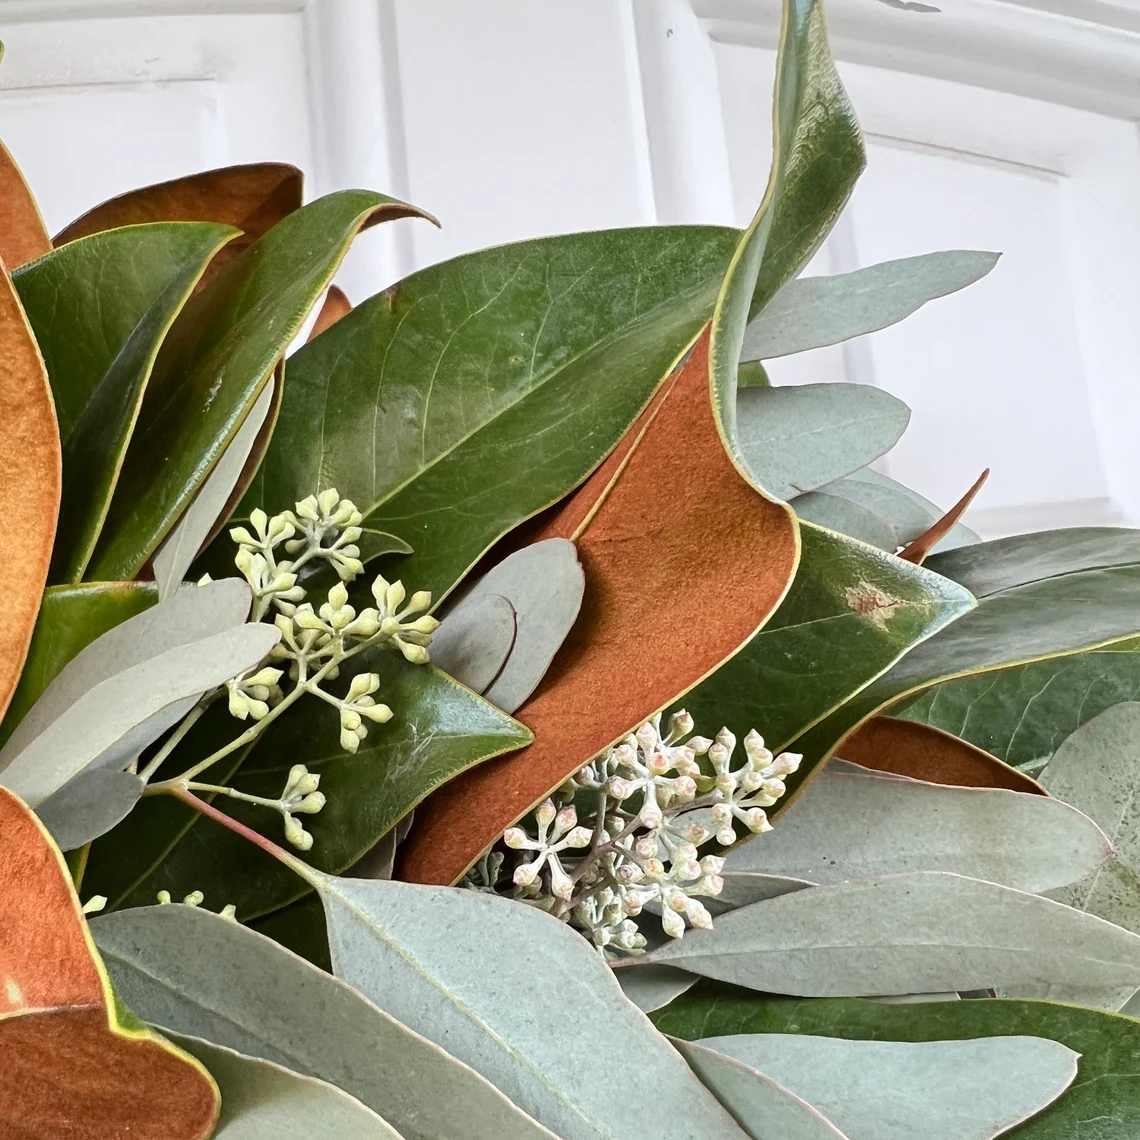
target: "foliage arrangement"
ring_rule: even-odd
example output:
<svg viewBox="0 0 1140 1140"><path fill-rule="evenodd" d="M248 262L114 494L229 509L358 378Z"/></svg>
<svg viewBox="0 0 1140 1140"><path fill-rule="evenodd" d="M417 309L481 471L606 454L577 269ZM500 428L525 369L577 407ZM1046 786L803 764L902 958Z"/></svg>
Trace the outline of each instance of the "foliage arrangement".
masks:
<svg viewBox="0 0 1140 1140"><path fill-rule="evenodd" d="M1136 788L1140 775L1140 532L1092 527L983 542L959 522L974 489L947 513L871 468L904 431L910 412L885 392L852 384L772 387L763 362L879 330L990 272L997 256L968 250L926 255L825 279L798 276L844 206L864 163L859 129L831 61L820 0L786 0L775 96L775 154L769 188L749 228L669 227L568 235L486 250L422 270L353 308L330 281L362 226L428 214L379 194L349 190L304 204L299 172L270 164L197 174L104 202L50 240L16 164L1 150L0 484L19 509L0 516L9 580L0 673L0 1133L15 1138L368 1137L579 1140L914 1137L1130 1140L1140 1129L1140 1022L1128 1016L1140 985ZM630 1065L653 1079L631 1093Z"/></svg>

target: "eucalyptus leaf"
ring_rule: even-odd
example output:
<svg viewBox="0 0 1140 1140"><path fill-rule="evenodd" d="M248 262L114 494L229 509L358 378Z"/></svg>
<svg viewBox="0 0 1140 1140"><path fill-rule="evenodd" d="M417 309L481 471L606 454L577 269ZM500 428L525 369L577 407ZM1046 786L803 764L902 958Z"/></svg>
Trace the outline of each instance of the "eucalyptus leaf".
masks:
<svg viewBox="0 0 1140 1140"><path fill-rule="evenodd" d="M750 473L770 492L785 500L816 489L863 467L891 449L906 429L911 411L900 400L881 389L865 385L838 383L746 388L738 393L736 407L738 449Z"/></svg>
<svg viewBox="0 0 1140 1140"><path fill-rule="evenodd" d="M810 1103L851 1140L911 1140L918 1136L950 1140L991 1140L1046 1108L1063 1094L1076 1077L1079 1054L1056 1041L1032 1036L1000 1036L963 1041L920 1042L857 1041L803 1034L740 1034L702 1039L698 1045L747 1065Z"/></svg>
<svg viewBox="0 0 1140 1140"><path fill-rule="evenodd" d="M999 1036L1031 1036L1055 1039L1081 1055L1077 1076L1066 1095L1017 1130L1019 1140L1132 1140L1140 1133L1140 1053L1136 1048L1137 1022L1125 1017L1039 1001L979 1000L921 1005L891 1006L864 1000L805 1000L767 998L732 987L704 983L653 1016L663 1031L686 1039L745 1033L813 1034L857 1040L908 1041L968 1040Z"/></svg>
<svg viewBox="0 0 1140 1140"><path fill-rule="evenodd" d="M746 330L742 360L768 360L831 345L880 330L902 321L928 302L966 288L992 271L1001 254L973 251L945 251L882 263L838 276L802 278L787 283Z"/></svg>
<svg viewBox="0 0 1140 1140"><path fill-rule="evenodd" d="M807 879L737 869L730 859L722 873L723 886L719 895L703 898L703 903L713 916L816 885Z"/></svg>
<svg viewBox="0 0 1140 1140"><path fill-rule="evenodd" d="M477 693L484 693L498 675L506 662L516 638L516 613L508 598L495 594L485 594L464 601L449 611L432 638L431 655L435 665Z"/></svg>
<svg viewBox="0 0 1140 1140"><path fill-rule="evenodd" d="M809 521L893 554L898 550L899 544L896 529L888 522L864 507L842 496L832 494L823 489L792 497L790 504L801 519Z"/></svg>
<svg viewBox="0 0 1140 1140"><path fill-rule="evenodd" d="M704 1083L728 1109L754 1140L778 1137L782 1140L851 1140L811 1104L775 1081L723 1052L717 1052L703 1044L674 1039L675 1045Z"/></svg>
<svg viewBox="0 0 1140 1140"><path fill-rule="evenodd" d="M806 757L802 771L809 772L861 723L888 706L949 678L984 673L1045 658L1055 658L1124 640L1140 630L1140 531L1112 528L1075 528L1020 536L963 547L926 559L925 568L960 584L978 598L977 608L914 649L893 667L793 744ZM793 775L788 786L794 788L801 779Z"/></svg>
<svg viewBox="0 0 1140 1140"><path fill-rule="evenodd" d="M537 687L578 616L585 588L585 577L573 543L565 539L553 538L526 546L506 557L473 585L464 598L465 603L494 594L504 596L514 609L517 621L516 636L505 665L484 694L491 703L509 713L518 709Z"/></svg>
<svg viewBox="0 0 1140 1140"><path fill-rule="evenodd" d="M83 772L45 799L37 809L36 814L62 852L75 850L110 830L132 811L142 795L146 785L133 773L111 769L96 769Z"/></svg>
<svg viewBox="0 0 1140 1140"><path fill-rule="evenodd" d="M177 646L95 684L16 755L0 774L0 783L22 797L33 808L89 767L121 767L174 723L205 692L259 663L279 640L281 632L273 626L258 624L240 626L188 644Z"/></svg>
<svg viewBox="0 0 1140 1140"><path fill-rule="evenodd" d="M167 223L122 227L69 243L13 275L49 372L64 446L62 502L49 579L56 582L74 582L83 574L101 530L158 351L170 327L215 254L241 232L229 226L195 222Z"/></svg>
<svg viewBox="0 0 1140 1140"><path fill-rule="evenodd" d="M798 891L719 916L713 930L697 930L621 967L637 969L640 962L660 962L722 981L803 996L874 996L893 993L921 993L1055 982L1081 987L1140 985L1140 936L1042 897L987 882L944 873L915 873L852 881Z"/></svg>
<svg viewBox="0 0 1140 1140"><path fill-rule="evenodd" d="M318 888L325 909L335 973L392 1015L437 1042L446 1041L450 1052L482 1073L515 1102L565 1140L639 1140L647 1131L642 1099L624 1095L625 1070L613 1057L633 1058L654 1076L652 1133L660 1140L741 1139L740 1129L623 992L599 954L578 933L532 907L470 890L402 883L325 878ZM558 1020L557 1028L534 1012L547 1007L551 993L574 1015ZM454 943L456 930L464 931L462 948Z"/></svg>
<svg viewBox="0 0 1140 1140"><path fill-rule="evenodd" d="M121 475L86 575L89 579L134 577L177 521L243 423L278 362L334 274L356 232L370 219L408 216L418 211L382 195L347 189L327 196L289 214L218 274L182 308L159 352L122 465Z"/></svg>
<svg viewBox="0 0 1140 1140"><path fill-rule="evenodd" d="M622 971L617 974L618 981L626 997L642 1010L647 1013L663 1007L701 980L698 976L666 965L654 965L635 971Z"/></svg>
<svg viewBox="0 0 1140 1140"><path fill-rule="evenodd" d="M249 613L253 593L244 581L234 578L188 589L161 603L117 622L83 645L57 670L0 752L0 771L50 726L102 682L178 648L243 625ZM59 621L51 621L52 633L57 624L76 622L89 610L100 625L110 622L140 601L133 592L84 586L62 591L51 598L52 610L59 608ZM148 589L144 596L149 606L155 595Z"/></svg>
<svg viewBox="0 0 1140 1140"><path fill-rule="evenodd" d="M1109 837L1086 815L1058 799L993 788L964 788L833 770L830 763L782 815L771 833L731 851L725 869L800 876L822 884L921 871L946 871L1038 894L1097 874L1113 851Z"/></svg>
<svg viewBox="0 0 1140 1140"><path fill-rule="evenodd" d="M172 1035L173 1042L204 1064L222 1093L222 1108L213 1140L277 1140L284 1136L302 1137L306 1140L403 1140L380 1116L343 1091L323 1081L301 1075L266 1060L248 1057L235 1051L191 1037Z"/></svg>
<svg viewBox="0 0 1140 1140"><path fill-rule="evenodd" d="M160 598L169 597L177 591L187 571L216 524L240 479L259 434L270 412L274 398L274 386L267 384L231 441L174 528L155 552L152 562Z"/></svg>
<svg viewBox="0 0 1140 1140"><path fill-rule="evenodd" d="M551 1140L551 1134L530 1119L477 1073L376 1007L356 991L257 933L197 908L174 905L123 911L93 919L91 929L117 993L145 1020L177 1033L189 1035L336 1085L387 1119L408 1140L434 1140L457 1135L475 1140Z"/></svg>

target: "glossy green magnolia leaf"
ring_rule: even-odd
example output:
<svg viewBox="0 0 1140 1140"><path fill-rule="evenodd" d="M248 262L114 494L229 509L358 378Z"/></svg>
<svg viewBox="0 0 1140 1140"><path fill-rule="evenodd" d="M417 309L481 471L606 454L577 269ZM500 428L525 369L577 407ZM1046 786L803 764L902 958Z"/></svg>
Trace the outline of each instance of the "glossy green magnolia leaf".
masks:
<svg viewBox="0 0 1140 1140"><path fill-rule="evenodd" d="M1110 838L1086 815L1058 799L993 788L961 788L873 774L835 770L830 763L781 816L773 831L730 852L726 870L800 876L820 884L919 871L946 871L1038 894L1097 874L1111 854Z"/></svg>
<svg viewBox="0 0 1140 1140"><path fill-rule="evenodd" d="M37 815L61 851L73 851L109 831L132 811L144 793L145 785L139 777L130 772L104 769L95 769L80 774L41 803L36 810Z"/></svg>
<svg viewBox="0 0 1140 1140"><path fill-rule="evenodd" d="M886 262L838 276L803 278L789 282L746 330L742 360L768 360L838 343L897 324L930 301L963 289L990 273L1000 258L999 254L974 251L946 251Z"/></svg>
<svg viewBox="0 0 1140 1140"><path fill-rule="evenodd" d="M640 962L659 962L723 981L770 991L816 997L927 993L1053 982L1084 988L1140 985L1140 936L1044 898L983 881L942 873L913 873L850 881L793 892L722 915L711 930L698 930L620 966L636 970Z"/></svg>
<svg viewBox="0 0 1140 1140"><path fill-rule="evenodd" d="M677 1042L683 1054L699 1065L709 1051L747 1066L812 1105L850 1140L909 1140L926 1135L955 1140L991 1140L1048 1107L1062 1095L1077 1075L1079 1054L1054 1040L1028 1036L1001 1036L962 1041L921 1042L857 1041L803 1034L738 1034L706 1038L695 1044Z"/></svg>
<svg viewBox="0 0 1140 1140"><path fill-rule="evenodd" d="M371 220L409 216L419 211L377 193L345 190L320 199L288 215L230 264L184 306L162 346L138 415L138 422L124 457L118 492L114 495L86 577L113 579L134 577L178 519L244 421L279 360L332 277L357 231Z"/></svg>
<svg viewBox="0 0 1140 1140"><path fill-rule="evenodd" d="M158 599L154 583L123 582L119 583L88 583L71 586L48 587L44 594L35 630L21 677L0 728L0 745L6 744L11 735L59 672L84 648L107 631L154 605Z"/></svg>
<svg viewBox="0 0 1140 1140"><path fill-rule="evenodd" d="M1022 1124L1015 1135L1021 1140L1132 1140L1140 1133L1140 1051L1135 1047L1140 1023L1124 1017L1040 1001L978 1000L917 1005L887 1005L859 999L809 1000L767 998L732 987L704 983L653 1016L661 1031L687 1039L743 1033L782 1033L811 1034L855 1040L910 1041L966 1040L1007 1035L1043 1037L1058 1041L1081 1055L1077 1076L1066 1095L1040 1115Z"/></svg>
<svg viewBox="0 0 1140 1140"><path fill-rule="evenodd" d="M725 724L740 738L754 727L777 752L810 727L844 704L912 648L968 611L974 603L968 592L938 575L814 526L802 524L803 551L800 566L787 597L759 635L725 665L686 696L685 703L700 731L709 735Z"/></svg>
<svg viewBox="0 0 1140 1140"><path fill-rule="evenodd" d="M304 820L315 841L308 858L321 870L338 873L351 866L431 791L470 766L526 745L533 738L528 730L435 668L411 666L392 650L374 650L356 659L357 671L375 671L382 681L376 698L390 705L395 715L387 724L372 726L354 755L340 747L338 711L322 702L302 700L270 727L229 784L241 791L270 798L279 796L292 766L300 761L320 777L327 803L321 812ZM235 904L240 918L262 915L297 899L307 888L292 872L236 835L205 819L193 819L185 832L174 831L153 857L139 862L131 854L143 847L138 836L151 833L157 819L183 815L147 801L111 837L117 856L108 849L100 859L101 874L87 881L116 907L147 905L164 888L177 898L199 888L210 899ZM264 809L229 800L220 805L227 813L277 839L281 820ZM349 688L347 671L332 688L338 692ZM239 735L242 726L231 719L231 737ZM156 847L153 840L144 845L149 854Z"/></svg>
<svg viewBox="0 0 1140 1140"><path fill-rule="evenodd" d="M111 230L65 245L13 276L46 363L53 390L64 451L64 476L60 518L49 581L72 582L82 577L104 521L158 351L174 320L217 251L241 232L231 227L208 223L158 223Z"/></svg>
<svg viewBox="0 0 1140 1140"><path fill-rule="evenodd" d="M890 553L896 553L900 546L895 527L869 510L845 497L818 490L795 496L789 500L798 517Z"/></svg>
<svg viewBox="0 0 1140 1140"><path fill-rule="evenodd" d="M985 673L1038 659L1055 658L1125 639L1140 629L1140 531L1110 528L1075 528L1014 537L960 548L926 559L925 568L959 583L978 598L977 608L908 654L899 663L794 743L795 750L803 753L808 772L861 723L889 705L949 678ZM789 787L803 781L793 775Z"/></svg>
<svg viewBox="0 0 1140 1140"><path fill-rule="evenodd" d="M617 973L619 983L626 997L646 1013L662 1008L700 981L699 976L665 965L657 965L634 971L627 970Z"/></svg>
<svg viewBox="0 0 1140 1140"><path fill-rule="evenodd" d="M502 669L510 654L516 635L516 612L506 597L495 594L485 594L464 601L448 613L432 637L431 656L435 665L477 693L483 694Z"/></svg>
<svg viewBox="0 0 1140 1140"><path fill-rule="evenodd" d="M401 1136L376 1113L339 1088L314 1078L302 1076L285 1067L191 1037L173 1035L175 1043L203 1064L217 1083L222 1096L222 1109L213 1140L270 1140L289 1135L305 1136L305 1140L402 1140Z"/></svg>
<svg viewBox="0 0 1140 1140"><path fill-rule="evenodd" d="M711 313L717 286L736 241L735 230L690 227L623 230L540 239L471 254L422 270L359 306L292 357L280 419L260 473L237 514L260 506L274 514L330 483L360 506L368 526L398 534L415 548L400 570L409 587L432 589L438 600L501 534L566 494L596 466L624 433Z"/></svg>
<svg viewBox="0 0 1140 1140"><path fill-rule="evenodd" d="M259 934L197 908L174 905L124 911L95 918L90 926L117 992L147 1021L336 1085L387 1119L408 1140L434 1140L458 1135L473 1140L551 1140L550 1135L473 1070L376 1007L349 986L305 962Z"/></svg>
<svg viewBox="0 0 1140 1140"><path fill-rule="evenodd" d="M910 408L884 390L866 385L838 383L744 389L738 393L736 406L737 448L747 470L769 491L785 500L809 492L862 468L891 449L905 431L910 418Z"/></svg>
<svg viewBox="0 0 1140 1140"><path fill-rule="evenodd" d="M614 1056L633 1058L654 1076L651 1133L659 1140L743 1140L738 1126L623 993L601 956L575 931L531 907L475 891L392 882L326 878L318 887L326 913L335 973L396 1018L440 1044L492 1081L504 1094L565 1140L640 1140L647 1132L645 1100L627 1095L625 1069L613 1063ZM548 1018L534 1016L554 992L572 1014L553 1027ZM463 931L462 950L456 953L455 932Z"/></svg>
<svg viewBox="0 0 1140 1140"><path fill-rule="evenodd" d="M913 702L892 710L890 715L934 726L974 743L1007 763L1027 771L1036 771L1049 761L1061 743L1087 722L1118 703L1140 699L1140 653L1133 651L1118 652L1114 648L1030 663L977 676L947 681L919 695Z"/></svg>

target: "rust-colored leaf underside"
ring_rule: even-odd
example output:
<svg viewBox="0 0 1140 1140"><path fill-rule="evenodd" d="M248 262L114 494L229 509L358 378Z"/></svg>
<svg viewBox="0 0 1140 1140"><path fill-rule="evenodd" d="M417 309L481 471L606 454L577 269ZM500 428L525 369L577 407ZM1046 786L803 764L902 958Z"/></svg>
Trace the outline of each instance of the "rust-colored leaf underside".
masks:
<svg viewBox="0 0 1140 1140"><path fill-rule="evenodd" d="M7 271L0 268L0 493L6 509L0 513L0 548L9 553L5 561L4 620L0 625L0 717L6 710L25 661L47 576L59 510L62 478L61 449L54 404L43 360Z"/></svg>
<svg viewBox="0 0 1140 1140"><path fill-rule="evenodd" d="M6 148L0 142L0 258L11 271L52 251L52 244L35 200L18 166Z"/></svg>
<svg viewBox="0 0 1140 1140"><path fill-rule="evenodd" d="M317 317L306 341L311 341L332 326L352 310L352 305L345 293L337 285L331 285L328 290Z"/></svg>
<svg viewBox="0 0 1140 1140"><path fill-rule="evenodd" d="M414 826L402 849L402 878L427 883L453 883L498 835L567 777L647 717L675 700L739 649L755 634L782 599L797 562L798 542L794 519L787 507L760 494L740 475L727 455L711 406L707 328L683 367L669 381L607 462L574 494L536 537L573 537L586 575L586 597L577 623L536 694L516 714L535 732L536 741L524 750L469 771L434 794L418 808Z"/></svg>
<svg viewBox="0 0 1140 1140"><path fill-rule="evenodd" d="M198 1064L147 1030L123 1030L108 1005L109 989L62 858L32 813L11 793L0 787L0 1134L6 1140L107 1140L112 1136L139 1140L205 1140L213 1130L218 1110L217 1088Z"/></svg>
<svg viewBox="0 0 1140 1140"><path fill-rule="evenodd" d="M837 752L843 759L874 769L935 783L966 787L1001 788L1035 794L1047 794L1040 784L986 752L948 733L919 723L881 716L868 720L838 747Z"/></svg>

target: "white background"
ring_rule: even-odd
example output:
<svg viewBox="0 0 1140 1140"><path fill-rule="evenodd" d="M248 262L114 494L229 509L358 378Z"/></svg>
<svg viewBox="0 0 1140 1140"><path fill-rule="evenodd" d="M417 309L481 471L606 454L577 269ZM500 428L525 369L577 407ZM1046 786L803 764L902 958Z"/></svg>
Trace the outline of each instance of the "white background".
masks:
<svg viewBox="0 0 1140 1140"><path fill-rule="evenodd" d="M0 0L0 35L8 49L0 73L0 134L24 167L53 231L101 199L135 186L212 166L266 159L292 161L307 170L310 195L361 184L409 199L440 217L442 231L408 220L364 234L341 277L354 301L421 265L488 244L577 229L675 222L745 223L759 200L767 174L778 0L84 0ZM850 209L810 272L836 272L940 248L984 248L1005 253L993 275L964 294L933 304L905 324L855 343L773 364L778 383L846 379L883 386L908 401L914 413L910 430L883 468L945 506L988 465L994 473L969 521L987 535L1090 522L1140 524L1140 208L1140 11L1116 0L939 0L941 14L906 13L871 0L831 0L833 44L868 138L869 167Z"/></svg>

